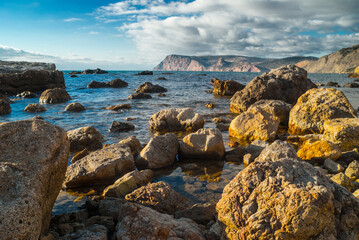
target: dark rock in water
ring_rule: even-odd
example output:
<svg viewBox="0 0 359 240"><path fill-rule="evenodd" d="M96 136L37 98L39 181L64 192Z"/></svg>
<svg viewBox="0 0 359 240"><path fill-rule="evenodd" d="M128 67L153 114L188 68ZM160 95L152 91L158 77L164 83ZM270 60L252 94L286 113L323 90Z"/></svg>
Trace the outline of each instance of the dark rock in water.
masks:
<svg viewBox="0 0 359 240"><path fill-rule="evenodd" d="M84 111L85 109L85 107L81 104L77 102L73 102L75 103L72 103L68 105L65 107L65 111L78 112Z"/></svg>
<svg viewBox="0 0 359 240"><path fill-rule="evenodd" d="M106 83L109 87L116 88L120 88L127 87L128 85L128 83L120 79L115 79L111 81Z"/></svg>
<svg viewBox="0 0 359 240"><path fill-rule="evenodd" d="M107 84L103 82L99 82L94 80L90 82L87 86L89 88L102 88L107 87Z"/></svg>
<svg viewBox="0 0 359 240"><path fill-rule="evenodd" d="M161 97L166 97L166 94L160 93L156 96Z"/></svg>
<svg viewBox="0 0 359 240"><path fill-rule="evenodd" d="M153 85L153 84L149 82L146 82L142 84L136 89L137 94L138 93L156 93L167 92L167 89L159 85Z"/></svg>
<svg viewBox="0 0 359 240"><path fill-rule="evenodd" d="M168 72L164 72L166 73L161 73L165 75L171 75L176 73Z"/></svg>
<svg viewBox="0 0 359 240"><path fill-rule="evenodd" d="M113 105L105 108L108 110L117 111L119 111L123 109L130 109L131 107L131 105L129 104L121 104L117 105Z"/></svg>
<svg viewBox="0 0 359 240"><path fill-rule="evenodd" d="M36 94L32 92L28 91L25 91L21 93L16 95L17 97L26 98L36 98Z"/></svg>
<svg viewBox="0 0 359 240"><path fill-rule="evenodd" d="M130 131L135 129L135 127L132 123L124 122L113 121L113 122L110 129L111 132L117 132L126 131Z"/></svg>
<svg viewBox="0 0 359 240"><path fill-rule="evenodd" d="M43 112L48 110L43 106L39 104L35 103L33 104L29 104L25 107L24 111L29 112Z"/></svg>
<svg viewBox="0 0 359 240"><path fill-rule="evenodd" d="M45 121L39 120L26 120L16 122L4 123L0 125L0 172L1 176L0 213L0 233L2 239L39 239L40 235L46 233L48 229L50 221L52 208L60 191L68 163L69 149L69 143L64 130Z"/></svg>
<svg viewBox="0 0 359 240"><path fill-rule="evenodd" d="M65 88L65 83L63 73L60 71L47 71L43 70L39 71L29 70L21 73L0 74L0 93L13 94L20 93L26 91L34 91L32 92L41 91L51 88Z"/></svg>
<svg viewBox="0 0 359 240"><path fill-rule="evenodd" d="M8 114L11 113L12 110L10 105L10 101L5 95L1 95L0 93L0 115Z"/></svg>
<svg viewBox="0 0 359 240"><path fill-rule="evenodd" d="M41 95L39 100L41 104L42 103L46 103L50 104L57 103L62 103L71 100L71 98L65 89L59 88L55 88L53 89L48 89L44 91Z"/></svg>
<svg viewBox="0 0 359 240"><path fill-rule="evenodd" d="M107 74L108 72L104 70L98 68L96 69L88 69L81 72L81 74Z"/></svg>
<svg viewBox="0 0 359 240"><path fill-rule="evenodd" d="M220 79L213 78L210 82L213 86L213 94L223 96L232 96L238 91L242 90L242 89L246 86L236 81L230 80L218 80Z"/></svg>
<svg viewBox="0 0 359 240"><path fill-rule="evenodd" d="M72 78L77 78L79 76L72 74L74 75L69 76Z"/></svg>
<svg viewBox="0 0 359 240"><path fill-rule="evenodd" d="M355 82L351 82L353 83L346 83L344 86L344 87L349 88L359 88L359 84Z"/></svg>
<svg viewBox="0 0 359 240"><path fill-rule="evenodd" d="M148 94L144 93L133 93L135 94L131 94L128 98L129 99L152 99L152 96Z"/></svg>
<svg viewBox="0 0 359 240"><path fill-rule="evenodd" d="M342 87L336 82L331 82L331 81L327 83L326 86L337 87Z"/></svg>
<svg viewBox="0 0 359 240"><path fill-rule="evenodd" d="M168 80L164 77L160 77L158 78L156 79L158 80Z"/></svg>
<svg viewBox="0 0 359 240"><path fill-rule="evenodd" d="M83 72L80 71L73 71L67 74L72 75L80 74Z"/></svg>
<svg viewBox="0 0 359 240"><path fill-rule="evenodd" d="M87 150L92 151L103 148L102 147L102 145L103 137L101 133L93 127L81 127L67 132L67 135L70 142L70 151L73 152L77 152L81 151L86 148Z"/></svg>
<svg viewBox="0 0 359 240"><path fill-rule="evenodd" d="M143 71L141 72L140 72L134 75L153 75L153 72L151 71Z"/></svg>

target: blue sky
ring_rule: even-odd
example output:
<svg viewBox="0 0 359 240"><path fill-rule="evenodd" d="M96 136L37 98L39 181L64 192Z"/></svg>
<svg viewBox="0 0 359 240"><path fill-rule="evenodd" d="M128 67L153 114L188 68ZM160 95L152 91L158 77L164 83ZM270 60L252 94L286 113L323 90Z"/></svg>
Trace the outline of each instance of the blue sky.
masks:
<svg viewBox="0 0 359 240"><path fill-rule="evenodd" d="M320 56L359 43L359 0L353 0L200 0L185 1L143 0L103 1L57 0L0 0L0 60L18 60L55 62L59 69L79 69L99 67L106 69L151 69L161 61L167 54L199 55L216 55L225 54L264 57L284 57L297 55Z"/></svg>

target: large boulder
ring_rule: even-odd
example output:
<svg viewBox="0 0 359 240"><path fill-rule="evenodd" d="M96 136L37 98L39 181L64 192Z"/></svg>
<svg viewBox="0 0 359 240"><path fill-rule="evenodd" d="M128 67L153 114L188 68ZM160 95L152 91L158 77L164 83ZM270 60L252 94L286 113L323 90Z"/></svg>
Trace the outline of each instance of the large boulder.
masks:
<svg viewBox="0 0 359 240"><path fill-rule="evenodd" d="M61 71L57 71L51 70L53 71L41 70L27 70L27 71L16 73L0 74L0 93L13 94L20 93L26 91L33 91L31 92L42 91L47 89L56 88L65 88L65 82L63 74Z"/></svg>
<svg viewBox="0 0 359 240"><path fill-rule="evenodd" d="M192 133L184 137L182 142L180 145L180 156L184 158L190 158L209 159L222 160L225 153L225 149L222 135L219 129L215 128L210 129L199 129L196 133Z"/></svg>
<svg viewBox="0 0 359 240"><path fill-rule="evenodd" d="M175 219L171 215L159 213L153 209L133 203L124 203L120 209L119 220L116 227L116 236L118 240L137 239L179 239L204 240L207 239L203 236L201 228L192 220L187 218Z"/></svg>
<svg viewBox="0 0 359 240"><path fill-rule="evenodd" d="M64 130L45 121L39 120L27 120L0 124L0 177L1 181L0 190L0 233L2 239L39 239L40 234L45 233L49 226L52 208L60 191L68 163L69 149L69 143Z"/></svg>
<svg viewBox="0 0 359 240"><path fill-rule="evenodd" d="M11 113L12 110L10 104L10 100L4 95L0 94L0 115L8 114Z"/></svg>
<svg viewBox="0 0 359 240"><path fill-rule="evenodd" d="M310 164L297 159L295 151L289 144L276 140L272 145L266 148L255 161L242 171L225 187L222 197L217 205L218 220L225 224L227 237L231 239L357 239L359 235L359 202L349 191L334 183L321 172Z"/></svg>
<svg viewBox="0 0 359 240"><path fill-rule="evenodd" d="M255 78L247 84L245 88L238 92L232 97L230 107L230 112L240 113L246 111L249 107L251 105L257 101L264 99L282 100L283 101L291 104L295 104L298 98L309 89L317 87L311 80L307 78L307 73L305 70L294 65L288 65L272 70L268 73L265 73Z"/></svg>
<svg viewBox="0 0 359 240"><path fill-rule="evenodd" d="M303 160L308 160L314 162L321 161L322 163L325 159L329 158L333 160L337 160L341 155L342 153L339 147L335 144L334 143L323 140L313 141L307 141L303 143L297 153L298 157L302 159Z"/></svg>
<svg viewBox="0 0 359 240"><path fill-rule="evenodd" d="M245 86L245 85L233 80L220 80L215 78L211 80L211 84L213 85L213 94L223 96L232 96L238 91L242 90Z"/></svg>
<svg viewBox="0 0 359 240"><path fill-rule="evenodd" d="M102 145L103 137L101 133L93 127L89 126L85 127L81 127L67 132L68 139L70 140L70 151L73 152L78 152L86 148L87 150L92 151L103 148L102 147Z"/></svg>
<svg viewBox="0 0 359 240"><path fill-rule="evenodd" d="M48 89L44 91L41 95L39 100L41 104L42 103L47 103L51 104L56 103L62 103L71 100L71 98L65 89L61 88L54 88L52 89Z"/></svg>
<svg viewBox="0 0 359 240"><path fill-rule="evenodd" d="M134 160L129 147L122 144L112 144L112 145L94 152L77 161L68 167L64 184L66 188L74 188L91 186L112 183L118 178L129 172L134 170L135 168Z"/></svg>
<svg viewBox="0 0 359 240"><path fill-rule="evenodd" d="M176 134L168 133L164 135L156 136L150 140L148 144L142 150L138 156L136 160L136 166L141 169L148 168L152 169L156 169L166 167L171 165L175 162L178 152L179 148L179 144Z"/></svg>
<svg viewBox="0 0 359 240"><path fill-rule="evenodd" d="M289 119L289 132L292 134L298 134L323 133L324 130L323 125L325 120L339 118L356 118L356 112L343 93L335 89L321 88L319 89L312 89L308 91L300 97L295 105L290 112Z"/></svg>
<svg viewBox="0 0 359 240"><path fill-rule="evenodd" d="M280 121L278 117L258 107L255 107L239 115L234 119L232 121L229 127L229 135L235 138L235 141L243 142L251 142L255 140L273 141L276 135Z"/></svg>
<svg viewBox="0 0 359 240"><path fill-rule="evenodd" d="M128 85L128 83L120 79L115 79L106 83L109 87L116 88L120 88L127 87Z"/></svg>
<svg viewBox="0 0 359 240"><path fill-rule="evenodd" d="M326 120L323 125L324 131L323 138L328 141L338 144L343 151L347 151L351 150L356 147L359 147L359 118L338 118L336 119Z"/></svg>
<svg viewBox="0 0 359 240"><path fill-rule="evenodd" d="M161 86L156 84L154 86L153 84L149 82L146 82L142 84L136 89L137 94L138 93L158 93L167 92L167 89Z"/></svg>
<svg viewBox="0 0 359 240"><path fill-rule="evenodd" d="M150 128L156 131L172 132L179 131L196 131L204 126L204 120L202 116L195 112L190 108L171 108L169 109L165 109L158 112L151 116L149 123Z"/></svg>

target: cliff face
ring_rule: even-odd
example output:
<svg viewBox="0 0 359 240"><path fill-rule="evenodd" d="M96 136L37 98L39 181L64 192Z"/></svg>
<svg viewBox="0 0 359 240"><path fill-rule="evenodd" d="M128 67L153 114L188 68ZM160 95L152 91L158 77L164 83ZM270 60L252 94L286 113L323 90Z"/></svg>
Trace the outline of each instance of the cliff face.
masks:
<svg viewBox="0 0 359 240"><path fill-rule="evenodd" d="M189 56L173 55L169 55L157 66L154 69L154 71L207 71L230 72L259 72L268 71L273 68L277 68L283 65L294 64L299 61L307 59L312 60L317 58L309 57L296 57L280 59L274 59L262 58L239 56Z"/></svg>
<svg viewBox="0 0 359 240"><path fill-rule="evenodd" d="M353 72L353 69L359 65L359 44L351 47L342 49L338 51L322 57L315 61L311 61L307 63L300 62L303 66L308 72L313 73L349 73Z"/></svg>
<svg viewBox="0 0 359 240"><path fill-rule="evenodd" d="M0 59L0 74L3 73L21 73L27 70L48 70L48 71L52 70L56 70L56 68L55 64L51 63L31 62L26 62L6 61L1 61Z"/></svg>

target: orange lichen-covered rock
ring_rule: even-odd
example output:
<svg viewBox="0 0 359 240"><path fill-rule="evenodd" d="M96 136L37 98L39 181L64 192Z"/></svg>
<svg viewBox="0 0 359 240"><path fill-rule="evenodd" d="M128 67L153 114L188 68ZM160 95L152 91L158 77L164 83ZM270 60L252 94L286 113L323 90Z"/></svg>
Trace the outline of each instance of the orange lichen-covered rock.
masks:
<svg viewBox="0 0 359 240"><path fill-rule="evenodd" d="M306 141L300 148L297 153L298 157L304 160L306 160L319 159L324 160L328 158L335 160L340 157L342 153L340 149L336 144L324 140L320 140L314 142Z"/></svg>

